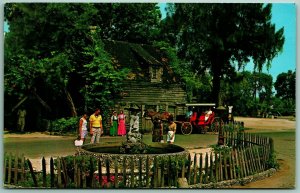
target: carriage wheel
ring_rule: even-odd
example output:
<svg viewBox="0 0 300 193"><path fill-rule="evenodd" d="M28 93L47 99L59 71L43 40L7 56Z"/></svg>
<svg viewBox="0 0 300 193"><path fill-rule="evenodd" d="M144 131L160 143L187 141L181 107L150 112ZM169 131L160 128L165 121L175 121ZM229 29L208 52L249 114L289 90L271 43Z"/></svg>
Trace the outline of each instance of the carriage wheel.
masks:
<svg viewBox="0 0 300 193"><path fill-rule="evenodd" d="M216 117L212 122L210 127L212 132L214 133L212 134L215 134L219 132L220 128L224 126L223 120L222 120L218 117Z"/></svg>
<svg viewBox="0 0 300 193"><path fill-rule="evenodd" d="M181 130L183 135L187 135L191 134L192 130L192 126L190 122L184 122L183 124L182 122Z"/></svg>

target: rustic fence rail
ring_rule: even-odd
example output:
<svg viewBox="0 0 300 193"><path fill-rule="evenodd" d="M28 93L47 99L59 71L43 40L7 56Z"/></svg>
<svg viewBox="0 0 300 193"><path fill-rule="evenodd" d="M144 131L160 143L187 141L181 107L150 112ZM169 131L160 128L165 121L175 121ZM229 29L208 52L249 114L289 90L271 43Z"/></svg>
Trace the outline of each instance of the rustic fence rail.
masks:
<svg viewBox="0 0 300 193"><path fill-rule="evenodd" d="M47 161L44 157L41 159L42 171L37 171L33 168L30 160L25 158L24 155L14 155L5 153L4 160L4 184L18 185L25 187L66 188L149 188L172 187L181 187L178 183L180 178L186 178L189 185L214 183L226 180L240 179L269 169L268 161L274 150L272 138L240 132L233 132L223 131L225 142L228 145L213 152L195 154L193 160L190 154L185 160L170 156L163 158L159 157L155 157L153 162L149 162L149 157L145 158L139 157L134 160L131 158L120 163L116 160L113 161L96 159L91 157L84 157L74 156L51 158Z"/></svg>

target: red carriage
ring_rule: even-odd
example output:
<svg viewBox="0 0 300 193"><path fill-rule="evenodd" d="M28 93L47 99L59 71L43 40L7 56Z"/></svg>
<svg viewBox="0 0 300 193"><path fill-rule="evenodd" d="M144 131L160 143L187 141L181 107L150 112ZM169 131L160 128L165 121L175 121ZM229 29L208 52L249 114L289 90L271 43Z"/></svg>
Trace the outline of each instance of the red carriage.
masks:
<svg viewBox="0 0 300 193"><path fill-rule="evenodd" d="M215 134L219 131L221 127L223 127L224 123L222 118L216 115L215 103L194 103L192 104L186 104L187 107L192 111L188 116L182 115L176 116L176 121L174 121L177 125L177 130L181 129L182 134L187 135L191 134L193 130L197 131L201 133L211 132ZM145 110L145 112L144 116L147 117L151 117L152 122L157 118L163 121L164 122L166 122L170 116L173 116L168 112L161 112L163 113L152 111L154 110ZM211 113L206 112L210 109Z"/></svg>
<svg viewBox="0 0 300 193"><path fill-rule="evenodd" d="M222 119L221 118L216 116L215 108L215 104L213 103L196 103L192 104L186 104L186 106L193 112L186 116L184 120L177 120L176 122L179 127L181 124L181 130L182 134L187 135L191 134L194 129L201 132L201 133L205 133L208 131L213 132L214 134L218 132L221 126L224 124Z"/></svg>

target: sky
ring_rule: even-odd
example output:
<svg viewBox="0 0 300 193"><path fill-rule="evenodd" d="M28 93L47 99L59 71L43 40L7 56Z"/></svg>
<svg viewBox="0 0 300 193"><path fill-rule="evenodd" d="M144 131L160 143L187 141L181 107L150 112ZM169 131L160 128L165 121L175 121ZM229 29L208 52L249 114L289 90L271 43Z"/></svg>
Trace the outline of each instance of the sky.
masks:
<svg viewBox="0 0 300 193"><path fill-rule="evenodd" d="M284 45L283 50L278 56L273 59L272 64L270 69L268 71L265 66L263 69L263 73L271 74L273 78L273 82L275 82L278 74L290 70L294 71L296 68L296 8L295 4L291 3L273 3L272 12L272 17L271 22L275 24L276 30L281 29L279 28L284 27L284 31L285 41ZM159 3L160 8L162 15L163 19L166 15L166 10L165 12L166 3ZM253 63L249 63L244 70L253 71ZM8 31L8 26L5 22L4 27L4 31Z"/></svg>
<svg viewBox="0 0 300 193"><path fill-rule="evenodd" d="M277 30L284 26L284 31L285 41L282 52L278 54L278 56L273 59L272 64L268 71L265 66L263 69L263 72L272 75L273 79L273 82L275 82L278 74L285 72L289 70L295 71L296 67L296 8L295 4L291 3L273 3L272 10L272 17L271 22L275 24L276 31ZM160 3L159 5L162 14L162 18L166 17L165 6L166 8L166 3ZM248 63L245 70L249 71L253 71L253 67L254 67L253 63Z"/></svg>

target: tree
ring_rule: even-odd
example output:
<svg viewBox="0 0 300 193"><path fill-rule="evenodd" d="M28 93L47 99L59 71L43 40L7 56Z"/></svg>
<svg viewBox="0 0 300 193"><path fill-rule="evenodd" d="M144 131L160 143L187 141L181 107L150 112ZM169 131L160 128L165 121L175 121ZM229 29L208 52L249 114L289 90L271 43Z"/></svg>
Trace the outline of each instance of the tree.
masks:
<svg viewBox="0 0 300 193"><path fill-rule="evenodd" d="M150 44L157 39L160 32L159 23L160 25L161 14L158 5L155 3L95 3L94 6L97 10L97 14L92 20L95 26L99 26L101 30L100 33L102 39L110 39L115 40L126 41L134 43L139 43Z"/></svg>
<svg viewBox="0 0 300 193"><path fill-rule="evenodd" d="M70 80L73 73L80 70L81 64L84 59L80 57L80 52L82 48L88 41L88 34L90 31L89 13L92 16L95 11L89 4L55 4L22 3L18 4L7 4L5 7L5 17L10 26L10 31L5 38L5 72L7 76L16 76L19 84L27 84L27 87L34 87L36 92L46 96L49 101L58 97L63 97L69 105L70 113L73 117L77 115L76 109L70 89ZM23 73L18 73L12 69L18 67L24 69ZM15 89L14 92L18 92L21 95L28 91ZM16 81L12 78L5 81L11 84ZM29 81L22 82L22 78Z"/></svg>
<svg viewBox="0 0 300 193"><path fill-rule="evenodd" d="M98 34L94 32L91 36L93 42L85 48L83 53L88 59L84 66L84 76L87 86L86 88L80 91L85 94L88 108L87 110L92 111L97 107L101 107L101 109L105 115L108 115L110 107L114 105L115 100L120 96L119 94L121 90L122 81L127 77L129 70L125 68L119 69L113 65L112 58L104 49L104 46Z"/></svg>
<svg viewBox="0 0 300 193"><path fill-rule="evenodd" d="M211 84L210 86L211 78L207 73L197 75L190 69L190 65L185 61L182 59L178 59L176 49L171 46L171 44L164 41L158 41L153 44L165 53L167 57L168 63L176 75L176 76L180 78L176 81L178 81L183 85L185 85L185 89L187 93L187 102L191 102L194 97L195 93L199 93L200 91L203 95L199 95L197 96L202 96L201 101L205 101L209 102L209 99L204 96L208 96L203 93L209 93L211 89Z"/></svg>
<svg viewBox="0 0 300 193"><path fill-rule="evenodd" d="M289 71L285 73L286 72L281 73L278 75L275 83L274 86L276 90L276 96L283 99L293 100L293 101L295 100L296 82L296 74L295 70L293 73L290 69Z"/></svg>
<svg viewBox="0 0 300 193"><path fill-rule="evenodd" d="M258 110L261 114L265 114L269 112L271 107L273 98L272 97L273 94L272 89L272 76L265 73L261 73L245 71L233 74L232 74L230 78L228 77L221 81L221 96L223 100L226 105L235 105L235 113L245 116L255 116L258 114Z"/></svg>
<svg viewBox="0 0 300 193"><path fill-rule="evenodd" d="M213 77L213 85L212 96L217 105L222 105L220 93L220 84L225 75L235 71L235 65L242 69L252 59L255 65L255 69L261 70L264 64L270 67L272 59L281 51L284 43L283 28L275 31L275 25L271 23L271 4L215 4L175 4L175 12L172 16L175 23L178 27L177 33L178 39L177 45L179 57L190 61L191 67L194 71L203 72L209 68Z"/></svg>
<svg viewBox="0 0 300 193"><path fill-rule="evenodd" d="M290 110L288 111L294 111L295 107L296 91L296 71L292 72L294 71L289 70L289 71L285 73L286 72L281 73L277 76L276 83L275 81L274 86L276 90L276 97L280 98L285 104L285 108L288 109Z"/></svg>
<svg viewBox="0 0 300 193"><path fill-rule="evenodd" d="M6 73L15 72L14 68L22 64L25 69L30 69L35 70L31 63L26 64L25 60L21 64L17 57L32 60L40 64L42 60L44 64L36 67L41 67L43 71L52 67L51 61L60 58L64 60L60 64L66 66L55 66L56 71L50 70L42 80L35 78L29 80L33 84L40 86L35 90L40 94L47 93L52 89L51 96L44 94L49 100L63 95L69 106L72 117L77 114L76 110L81 108L79 104L83 101L78 90L86 85L83 75L84 68L83 65L89 58L83 54L85 48L93 42L90 33L96 29L102 39L108 39L128 41L133 41L137 43L148 43L153 41L159 33L160 12L156 4L127 4L113 3L97 4L87 3L83 4L79 3L12 3L5 6L5 19L8 23L11 31L7 33L5 39L5 61ZM18 80L30 78L25 74L19 73L14 76L25 76ZM24 95L25 90L13 89L21 95ZM9 85L13 85L14 79L6 80ZM53 84L44 83L48 81L54 81ZM56 80L50 77L61 77ZM32 71L31 76L36 75ZM80 88L74 88L73 84ZM65 58L61 58L62 54ZM50 62L48 65L46 61ZM27 74L31 72L28 70Z"/></svg>

